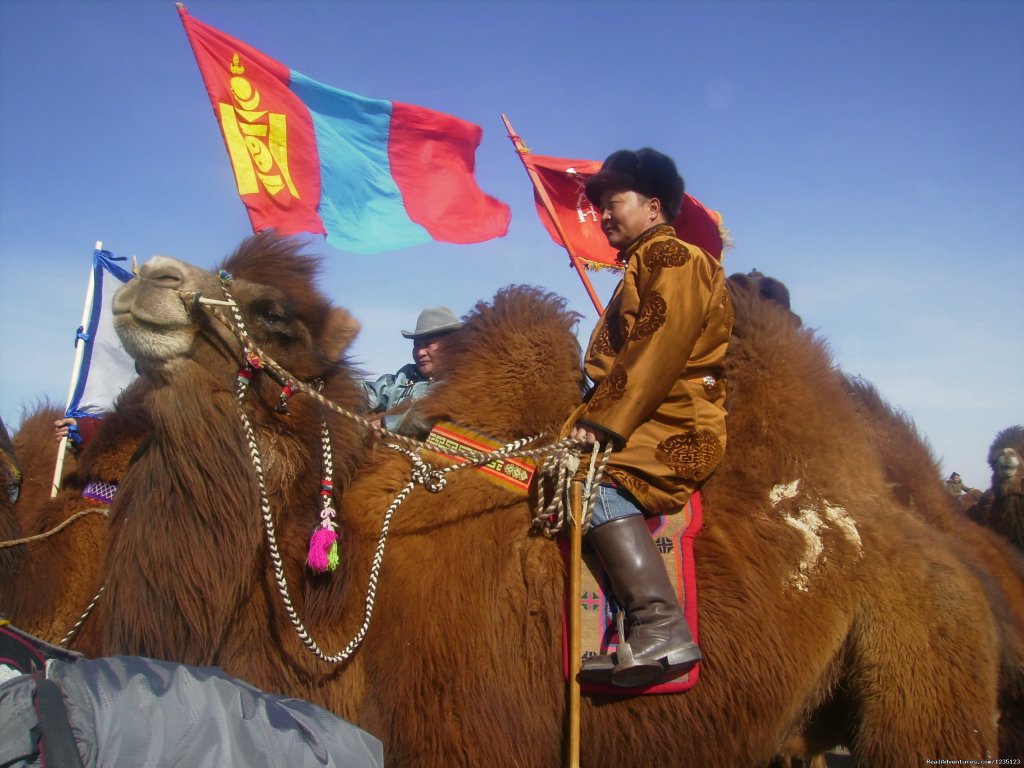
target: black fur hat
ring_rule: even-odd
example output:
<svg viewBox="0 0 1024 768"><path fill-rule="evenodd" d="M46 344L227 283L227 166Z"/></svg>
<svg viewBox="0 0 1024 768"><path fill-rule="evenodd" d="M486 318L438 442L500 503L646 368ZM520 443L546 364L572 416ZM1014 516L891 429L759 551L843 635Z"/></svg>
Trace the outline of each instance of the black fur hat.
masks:
<svg viewBox="0 0 1024 768"><path fill-rule="evenodd" d="M609 189L626 189L635 191L649 198L659 198L663 210L670 222L678 215L684 195L684 182L671 158L651 148L643 148L637 151L619 150L608 157L599 172L590 177L585 188L588 199L595 205L599 205L602 194Z"/></svg>

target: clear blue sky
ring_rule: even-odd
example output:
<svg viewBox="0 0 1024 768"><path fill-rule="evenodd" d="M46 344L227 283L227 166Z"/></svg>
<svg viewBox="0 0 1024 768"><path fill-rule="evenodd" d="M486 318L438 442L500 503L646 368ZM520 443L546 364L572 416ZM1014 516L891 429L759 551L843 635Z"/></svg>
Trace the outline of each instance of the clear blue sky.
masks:
<svg viewBox="0 0 1024 768"><path fill-rule="evenodd" d="M760 269L788 284L796 312L828 339L842 369L866 377L913 418L944 464L974 486L988 486L985 452L998 429L1024 422L1024 44L1024 2L967 2L597 2L233 2L197 0L187 4L192 16L250 44L311 78L367 96L404 101L456 114L485 128L477 169L482 188L510 204L514 216L507 237L476 246L428 245L373 257L357 257L315 244L328 258L325 288L364 324L354 357L371 374L393 370L406 361L410 346L400 335L423 307L446 303L460 314L508 283L536 283L570 298L588 335L595 314L563 251L552 245L533 211L530 186L499 119L504 111L530 146L539 153L600 159L616 149L654 146L674 156L693 195L722 212L737 244L724 259L729 273ZM12 425L41 397L64 404L93 243L98 240L119 256L167 254L208 267L219 261L250 231L214 117L173 3L167 0L109 1L2 0L0 12L0 417ZM598 275L596 289L607 300L614 280Z"/></svg>

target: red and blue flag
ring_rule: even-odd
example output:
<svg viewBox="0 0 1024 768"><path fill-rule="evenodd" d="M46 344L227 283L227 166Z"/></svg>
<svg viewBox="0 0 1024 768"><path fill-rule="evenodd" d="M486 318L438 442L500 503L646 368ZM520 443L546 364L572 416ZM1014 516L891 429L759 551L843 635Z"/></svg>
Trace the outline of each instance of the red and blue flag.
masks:
<svg viewBox="0 0 1024 768"><path fill-rule="evenodd" d="M225 141L239 191L255 232L271 228L285 235L306 232L326 235L327 242L340 250L363 254L377 253L427 242L476 243L506 234L511 213L507 205L480 190L474 177L475 153L482 136L481 127L453 116L414 105L363 97L312 80L246 44L196 20L180 5L179 11Z"/></svg>

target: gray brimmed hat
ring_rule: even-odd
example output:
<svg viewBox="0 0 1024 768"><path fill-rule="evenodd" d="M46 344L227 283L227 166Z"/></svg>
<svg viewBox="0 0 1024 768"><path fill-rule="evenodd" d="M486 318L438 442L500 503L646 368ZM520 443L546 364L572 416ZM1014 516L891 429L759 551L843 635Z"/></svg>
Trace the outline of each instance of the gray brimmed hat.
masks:
<svg viewBox="0 0 1024 768"><path fill-rule="evenodd" d="M669 222L678 215L682 203L685 186L672 158L652 148L643 148L639 150L618 150L606 159L599 172L590 177L586 183L585 192L591 203L598 206L604 192L610 189L632 190L650 198L658 198Z"/></svg>
<svg viewBox="0 0 1024 768"><path fill-rule="evenodd" d="M402 335L406 338L411 339L448 333L464 328L464 324L451 309L442 306L423 310L418 317L415 331L402 330Z"/></svg>

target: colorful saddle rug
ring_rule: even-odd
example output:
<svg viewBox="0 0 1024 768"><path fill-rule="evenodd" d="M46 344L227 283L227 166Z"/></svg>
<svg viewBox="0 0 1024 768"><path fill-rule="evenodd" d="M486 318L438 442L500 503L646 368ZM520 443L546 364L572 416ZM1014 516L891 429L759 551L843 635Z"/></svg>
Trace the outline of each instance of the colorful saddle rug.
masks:
<svg viewBox="0 0 1024 768"><path fill-rule="evenodd" d="M675 514L647 518L647 523L663 556L667 571L678 592L680 602L695 637L699 642L696 579L692 544L703 523L700 493L695 492L682 510ZM587 545L584 537L582 556L580 607L581 658L614 652L618 641L614 614L619 608L596 555ZM602 683L581 682L581 690L585 692L627 695L681 693L687 691L697 683L700 668L699 664L686 673L676 678L637 688L624 688ZM567 618L563 623L563 670L567 681L570 674L568 624ZM569 549L568 540L563 537L559 541L568 565ZM571 597L566 588L567 601Z"/></svg>

